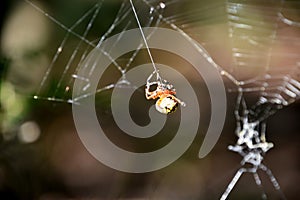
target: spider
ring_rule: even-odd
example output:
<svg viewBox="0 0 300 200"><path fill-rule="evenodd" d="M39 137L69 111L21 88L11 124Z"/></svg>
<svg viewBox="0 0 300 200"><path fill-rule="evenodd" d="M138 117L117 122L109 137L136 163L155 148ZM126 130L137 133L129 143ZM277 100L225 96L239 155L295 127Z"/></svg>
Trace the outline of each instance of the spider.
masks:
<svg viewBox="0 0 300 200"><path fill-rule="evenodd" d="M185 106L185 103L183 102L179 99L175 97L176 92L174 86L165 80L161 80L159 76L157 81L151 82L150 81L151 78L155 72L151 74L147 80L147 82L145 90L145 95L148 100L153 99L158 99L156 102L156 110L164 114L169 114L175 112L179 105Z"/></svg>
<svg viewBox="0 0 300 200"><path fill-rule="evenodd" d="M277 190L281 198L282 199L286 199L280 188L279 184L269 168L263 164L264 155L274 146L274 144L266 141L266 124L259 120L249 122L249 115L250 111L248 109L241 90L237 99L235 115L237 122L236 135L239 137L235 145L229 145L228 148L230 150L239 153L244 159L239 163L242 165L238 170L227 187L225 191L221 196L220 200L226 200L228 196L240 178L244 173L252 173L257 186L262 190L262 198L267 200L267 196L263 188L262 183L258 171L259 169L263 170L268 176L275 189ZM241 116L239 110L241 110L243 114Z"/></svg>

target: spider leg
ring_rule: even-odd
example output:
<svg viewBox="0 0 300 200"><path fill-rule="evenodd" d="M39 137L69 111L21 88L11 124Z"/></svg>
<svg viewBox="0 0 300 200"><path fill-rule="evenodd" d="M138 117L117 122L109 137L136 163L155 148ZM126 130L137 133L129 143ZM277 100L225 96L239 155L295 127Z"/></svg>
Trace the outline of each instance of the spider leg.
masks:
<svg viewBox="0 0 300 200"><path fill-rule="evenodd" d="M176 97L174 95L175 100L180 104L182 105L180 106L186 106L186 103L182 101Z"/></svg>
<svg viewBox="0 0 300 200"><path fill-rule="evenodd" d="M262 170L266 172L266 173L269 177L269 178L275 189L279 194L282 200L286 200L286 198L284 194L281 189L279 184L272 172L268 167L263 164L261 164L260 167Z"/></svg>
<svg viewBox="0 0 300 200"><path fill-rule="evenodd" d="M236 121L240 121L241 119L241 117L239 113L241 101L242 99L242 92L239 92L238 95L236 103L235 112L234 112L236 120Z"/></svg>
<svg viewBox="0 0 300 200"><path fill-rule="evenodd" d="M149 101L149 99L155 99L163 97L161 96L164 95L164 92L159 90L156 90L152 92L147 91L149 92L146 91L146 97Z"/></svg>
<svg viewBox="0 0 300 200"><path fill-rule="evenodd" d="M150 86L157 84L155 85L159 85L157 87L161 86L160 85L160 83L158 82L147 82L146 87L146 88L149 92Z"/></svg>
<svg viewBox="0 0 300 200"><path fill-rule="evenodd" d="M147 79L147 83L150 83L150 79L152 78L155 73L155 71L153 71L149 76Z"/></svg>
<svg viewBox="0 0 300 200"><path fill-rule="evenodd" d="M159 71L154 71L151 73L147 79L147 84L151 82L152 81L150 81L154 74L158 75L156 77L156 82L162 83L161 82L161 77L160 77L158 72L160 71L158 70Z"/></svg>
<svg viewBox="0 0 300 200"><path fill-rule="evenodd" d="M241 116L240 113L240 109L243 96L243 94L240 88L239 88L238 92L239 90L238 96L236 101L236 105L235 110L234 112L237 124L236 125L237 127L235 133L236 131L236 135L238 135L238 134L241 130L241 124L240 124L242 120L242 118L246 117L245 116Z"/></svg>
<svg viewBox="0 0 300 200"><path fill-rule="evenodd" d="M248 171L244 168L240 168L236 173L235 175L227 187L225 191L221 197L220 200L226 200L228 196L238 181L243 173Z"/></svg>
<svg viewBox="0 0 300 200"><path fill-rule="evenodd" d="M266 133L265 135L266 129L266 123L262 123L261 126L261 134L260 138L262 142L266 142Z"/></svg>
<svg viewBox="0 0 300 200"><path fill-rule="evenodd" d="M266 200L267 198L267 196L265 192L264 191L261 180L257 172L255 172L254 171L253 176L255 180L256 185L259 187L262 193L262 199Z"/></svg>
<svg viewBox="0 0 300 200"><path fill-rule="evenodd" d="M146 99L149 99L147 100L152 99L156 99L158 95L156 91L154 92L147 92L145 93Z"/></svg>
<svg viewBox="0 0 300 200"><path fill-rule="evenodd" d="M147 82L145 89L145 95L148 100L151 99L156 99L158 94L157 89L158 91L159 86L159 82L148 82L148 79ZM150 88L153 84L154 85L156 84L158 85L155 91L150 92Z"/></svg>

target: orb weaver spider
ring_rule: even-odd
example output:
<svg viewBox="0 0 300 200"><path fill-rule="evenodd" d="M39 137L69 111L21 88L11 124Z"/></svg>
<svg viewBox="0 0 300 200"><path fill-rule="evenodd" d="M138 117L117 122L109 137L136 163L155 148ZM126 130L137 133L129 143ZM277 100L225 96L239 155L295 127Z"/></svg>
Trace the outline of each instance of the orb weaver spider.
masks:
<svg viewBox="0 0 300 200"><path fill-rule="evenodd" d="M167 81L163 79L162 80L158 74L157 75L157 80L152 82L150 80L156 71L155 71L148 77L145 91L145 95L148 100L153 99L158 99L156 102L155 107L156 105L156 110L164 114L168 114L172 113L176 111L179 105L185 106L186 104L175 96L176 92L174 86Z"/></svg>

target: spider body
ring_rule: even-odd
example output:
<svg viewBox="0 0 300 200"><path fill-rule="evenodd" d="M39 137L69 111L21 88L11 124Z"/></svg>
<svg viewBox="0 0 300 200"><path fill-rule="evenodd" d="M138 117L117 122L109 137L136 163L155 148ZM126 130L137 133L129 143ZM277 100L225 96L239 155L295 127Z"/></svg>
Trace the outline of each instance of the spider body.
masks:
<svg viewBox="0 0 300 200"><path fill-rule="evenodd" d="M155 107L156 105L156 110L164 114L169 114L175 112L179 105L180 104L184 106L185 105L182 101L175 97L176 92L173 86L166 81L164 79L162 82L158 81L154 82L147 82L146 88L145 89L145 93L146 97L148 100L153 99L158 99L156 102Z"/></svg>

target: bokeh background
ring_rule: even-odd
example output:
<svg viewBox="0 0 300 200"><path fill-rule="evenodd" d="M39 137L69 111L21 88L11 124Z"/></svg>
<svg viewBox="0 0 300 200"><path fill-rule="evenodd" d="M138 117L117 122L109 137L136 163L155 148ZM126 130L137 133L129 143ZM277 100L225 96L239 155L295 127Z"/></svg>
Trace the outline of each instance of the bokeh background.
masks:
<svg viewBox="0 0 300 200"><path fill-rule="evenodd" d="M116 171L103 165L91 156L82 144L77 134L72 117L72 105L65 102L56 102L33 98L50 62L66 32L23 0L3 0L1 7L1 44L0 89L0 199L163 199L218 199L225 190L235 172L239 168L240 156L227 150L228 144L234 144L236 140L234 133L236 123L233 115L237 93L228 91L228 110L225 125L221 136L217 144L209 155L201 160L197 156L209 119L207 91L201 78L194 75L182 60L164 61L170 65L182 65L181 70L199 92L197 93L201 110L201 120L199 132L193 144L182 157L170 166L155 172L140 174L130 174ZM264 161L278 180L287 199L297 199L300 194L299 189L300 180L299 135L300 103L296 102L278 111L267 119L267 138L276 145L268 152ZM187 24L189 29L193 31L195 37L208 51L219 65L225 68L230 68L230 49L227 45L228 30L222 17L217 17L220 11L208 6L209 10L200 16L202 21L196 24L192 23L196 18L193 14ZM137 151L146 151L161 146L173 137L168 130L176 125L180 111L170 117L169 128L160 136L147 141L136 140L123 136L114 125L110 109L110 91L105 91L97 95L96 108L109 137L116 143ZM72 0L47 0L33 2L69 28L86 10L94 5L96 1ZM100 36L104 34L116 15L121 1L105 1L101 10L101 17L95 21L96 27L90 34ZM245 173L228 199L260 199L260 192L251 175ZM56 88L58 77L64 68L67 57L75 48L75 37L64 48L65 57L60 58L54 71L42 91L42 96L50 96ZM131 107L133 119L142 125L149 122L146 110L150 105L143 97L142 93L136 92ZM207 6L209 1L183 1L169 10L166 14L175 18L197 6ZM264 173L260 173L265 190L270 199L280 199L267 177ZM103 82L117 81L119 75L116 71L111 70L106 72ZM292 32L293 37L300 39L300 32ZM224 80L228 88L233 87L229 80ZM80 26L75 31L80 33L86 27ZM163 53L153 51L154 56L158 57ZM278 48L286 51L286 45ZM145 107L145 111L139 109L141 105ZM247 98L251 100L254 96L248 95ZM184 14L181 20L190 15ZM292 35L288 29L287 35Z"/></svg>

